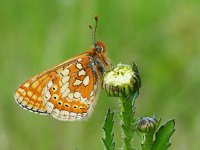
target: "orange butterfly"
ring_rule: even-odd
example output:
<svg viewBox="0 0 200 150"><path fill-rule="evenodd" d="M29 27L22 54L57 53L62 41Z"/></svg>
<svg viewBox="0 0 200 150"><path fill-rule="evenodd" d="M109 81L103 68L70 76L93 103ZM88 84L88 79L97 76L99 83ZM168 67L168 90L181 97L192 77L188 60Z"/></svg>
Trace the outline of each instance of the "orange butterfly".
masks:
<svg viewBox="0 0 200 150"><path fill-rule="evenodd" d="M25 81L15 92L14 96L16 101L19 105L25 109L35 113L44 114L48 114L52 115L56 119L65 121L72 120L78 120L86 118L90 114L93 107L97 98L98 91L100 86L101 86L103 73L111 68L111 65L108 59L104 54L105 50L105 45L101 42L96 42L95 38L96 30L98 22L98 17L95 17L96 24L93 33L94 44L94 48L91 48L90 51L84 53L80 55L62 63L52 68ZM91 30L93 28L90 26Z"/></svg>

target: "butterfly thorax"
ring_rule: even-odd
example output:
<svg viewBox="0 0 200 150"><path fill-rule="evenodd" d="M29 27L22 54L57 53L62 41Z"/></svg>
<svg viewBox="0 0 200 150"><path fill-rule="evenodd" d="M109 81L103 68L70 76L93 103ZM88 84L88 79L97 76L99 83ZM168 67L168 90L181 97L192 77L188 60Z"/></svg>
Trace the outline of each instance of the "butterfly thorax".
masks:
<svg viewBox="0 0 200 150"><path fill-rule="evenodd" d="M101 74L102 76L104 72L108 70L110 70L111 66L111 64L109 60L104 54L106 50L106 47L102 42L98 41L94 44L94 46L95 47L91 48L91 54L94 59L95 66L97 66L97 68Z"/></svg>

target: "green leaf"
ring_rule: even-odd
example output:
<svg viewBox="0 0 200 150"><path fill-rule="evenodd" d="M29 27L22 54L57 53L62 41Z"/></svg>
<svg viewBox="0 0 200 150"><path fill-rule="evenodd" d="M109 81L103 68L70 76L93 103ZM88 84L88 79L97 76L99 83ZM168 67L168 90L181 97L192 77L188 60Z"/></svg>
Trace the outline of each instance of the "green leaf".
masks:
<svg viewBox="0 0 200 150"><path fill-rule="evenodd" d="M103 124L103 129L105 133L104 139L103 137L102 140L104 144L104 150L114 150L115 148L115 143L113 139L114 135L113 130L112 132L113 128L113 124L114 124L113 118L114 112L111 112L109 108L107 114L107 115L105 119L104 126Z"/></svg>
<svg viewBox="0 0 200 150"><path fill-rule="evenodd" d="M174 126L175 128L175 120L173 119L171 120L170 120L164 124L164 125L160 127L158 131L156 133L156 137L152 147L152 150L167 150L167 148L172 144L169 142L170 138L174 132L175 131Z"/></svg>

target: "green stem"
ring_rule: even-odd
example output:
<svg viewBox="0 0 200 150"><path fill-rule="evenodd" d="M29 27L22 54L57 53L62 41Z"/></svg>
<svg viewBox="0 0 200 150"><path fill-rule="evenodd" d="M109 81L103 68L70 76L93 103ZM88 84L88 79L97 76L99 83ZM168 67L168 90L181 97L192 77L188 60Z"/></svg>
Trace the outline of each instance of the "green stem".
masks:
<svg viewBox="0 0 200 150"><path fill-rule="evenodd" d="M144 138L144 139L141 146L142 146L142 150L151 150L152 148L153 139L154 131L149 131L151 132L145 133Z"/></svg>
<svg viewBox="0 0 200 150"><path fill-rule="evenodd" d="M135 100L138 95L138 92L136 92L132 95L127 97L120 97L120 98L122 105L122 122L123 120L122 128L124 136L123 142L124 140L124 146L126 150L130 150L134 149L132 147L132 143L133 135L135 131L134 127L133 129L133 123L137 120L134 117L134 108Z"/></svg>

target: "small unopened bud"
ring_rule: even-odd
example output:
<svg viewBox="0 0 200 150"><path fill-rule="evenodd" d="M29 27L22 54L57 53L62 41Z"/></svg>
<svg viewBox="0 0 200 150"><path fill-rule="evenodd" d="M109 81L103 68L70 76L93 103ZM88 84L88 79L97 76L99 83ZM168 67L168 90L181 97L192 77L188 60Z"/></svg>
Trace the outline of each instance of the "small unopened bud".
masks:
<svg viewBox="0 0 200 150"><path fill-rule="evenodd" d="M160 119L158 122L157 119L156 120L155 116L151 117L146 117L142 118L139 120L138 121L136 125L136 130L142 133L148 133L150 131L155 131L159 125L160 123Z"/></svg>
<svg viewBox="0 0 200 150"><path fill-rule="evenodd" d="M133 94L137 91L138 91L141 85L141 81L140 78L136 64L134 62L133 66L121 64L119 64L111 71L105 73L103 79L103 87L107 93L111 96L119 97L132 95Z"/></svg>

